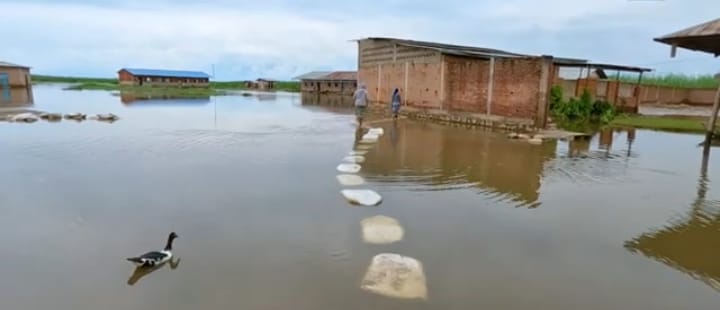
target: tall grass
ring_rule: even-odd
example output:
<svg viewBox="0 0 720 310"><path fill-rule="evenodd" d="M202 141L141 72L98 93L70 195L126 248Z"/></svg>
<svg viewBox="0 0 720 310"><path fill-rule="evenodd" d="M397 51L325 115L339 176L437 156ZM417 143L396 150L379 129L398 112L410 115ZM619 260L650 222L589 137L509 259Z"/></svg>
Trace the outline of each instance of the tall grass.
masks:
<svg viewBox="0 0 720 310"><path fill-rule="evenodd" d="M660 86L681 88L702 89L717 88L720 83L713 75L695 75L673 74L667 74L663 75L655 75L643 76L641 83L641 85L645 85ZM624 82L633 83L637 82L637 76L621 75L619 80Z"/></svg>

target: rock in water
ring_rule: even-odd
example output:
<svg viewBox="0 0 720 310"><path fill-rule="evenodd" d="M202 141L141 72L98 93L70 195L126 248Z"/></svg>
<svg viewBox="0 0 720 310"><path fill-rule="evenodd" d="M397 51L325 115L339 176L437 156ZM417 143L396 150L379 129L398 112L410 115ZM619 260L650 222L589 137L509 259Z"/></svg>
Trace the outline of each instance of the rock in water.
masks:
<svg viewBox="0 0 720 310"><path fill-rule="evenodd" d="M344 173L356 173L360 171L361 170L361 166L357 164L352 163L352 164L343 163L343 164L338 165L337 168L338 171Z"/></svg>
<svg viewBox="0 0 720 310"><path fill-rule="evenodd" d="M39 118L35 115L31 113L18 113L20 114L13 115L10 119L10 121L15 122L24 122L29 123L36 122Z"/></svg>
<svg viewBox="0 0 720 310"><path fill-rule="evenodd" d="M341 194L351 203L366 206L375 206L381 203L382 197L374 191L365 189L347 190L341 190Z"/></svg>
<svg viewBox="0 0 720 310"><path fill-rule="evenodd" d="M352 163L362 163L365 161L365 157L357 155L353 156L350 156L344 157L342 161Z"/></svg>
<svg viewBox="0 0 720 310"><path fill-rule="evenodd" d="M540 138L532 138L527 141L531 144L539 145L543 143L543 140Z"/></svg>
<svg viewBox="0 0 720 310"><path fill-rule="evenodd" d="M362 289L370 292L392 298L427 300L427 290L426 279L421 262L411 257L406 257L396 254L384 253L375 256L372 261L362 281L361 286Z"/></svg>
<svg viewBox="0 0 720 310"><path fill-rule="evenodd" d="M402 240L404 235L404 229L396 219L384 216L376 216L364 219L361 223L363 238L366 243L377 244L390 244Z"/></svg>
<svg viewBox="0 0 720 310"><path fill-rule="evenodd" d="M365 183L365 181L361 176L349 174L342 174L337 176L338 181L341 185L346 186L357 186L361 185Z"/></svg>

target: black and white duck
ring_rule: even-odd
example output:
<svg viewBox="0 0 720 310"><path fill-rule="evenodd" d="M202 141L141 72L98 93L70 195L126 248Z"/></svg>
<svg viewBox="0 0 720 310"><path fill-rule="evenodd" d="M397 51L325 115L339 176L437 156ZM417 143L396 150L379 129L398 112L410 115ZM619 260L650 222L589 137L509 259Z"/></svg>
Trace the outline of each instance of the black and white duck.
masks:
<svg viewBox="0 0 720 310"><path fill-rule="evenodd" d="M172 248L172 243L178 236L175 232L171 232L168 237L166 245L164 249L160 251L154 251L148 252L140 256L127 258L127 260L133 263L137 266L142 267L153 267L157 265L162 264L168 261L173 257Z"/></svg>

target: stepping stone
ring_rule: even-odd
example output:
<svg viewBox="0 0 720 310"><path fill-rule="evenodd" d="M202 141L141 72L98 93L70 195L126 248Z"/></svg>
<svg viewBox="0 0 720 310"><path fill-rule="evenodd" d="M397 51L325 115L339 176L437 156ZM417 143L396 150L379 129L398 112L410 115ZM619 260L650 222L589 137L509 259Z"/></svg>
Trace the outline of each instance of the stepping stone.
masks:
<svg viewBox="0 0 720 310"><path fill-rule="evenodd" d="M374 256L361 283L361 289L386 297L402 299L416 299L427 300L427 288L426 279L421 262L413 258L390 253L385 253Z"/></svg>
<svg viewBox="0 0 720 310"><path fill-rule="evenodd" d="M369 152L366 150L359 150L355 151L351 151L349 152L349 156L363 156L367 154Z"/></svg>
<svg viewBox="0 0 720 310"><path fill-rule="evenodd" d="M379 135L377 136L385 134L383 128L371 128L368 132L368 134Z"/></svg>
<svg viewBox="0 0 720 310"><path fill-rule="evenodd" d="M365 134L360 141L360 143L374 143L378 141L379 137L378 135L369 134Z"/></svg>
<svg viewBox="0 0 720 310"><path fill-rule="evenodd" d="M363 236L363 240L367 243L376 244L389 244L402 240L404 235L404 230L397 220L393 218L380 215L364 219L361 223Z"/></svg>
<svg viewBox="0 0 720 310"><path fill-rule="evenodd" d="M355 156L348 156L344 157L342 161L352 163L362 163L365 161L365 157L357 155Z"/></svg>
<svg viewBox="0 0 720 310"><path fill-rule="evenodd" d="M359 205L368 206L376 206L380 204L382 200L382 198L379 194L372 190L362 189L358 189L350 190L346 189L341 191L341 193L350 203Z"/></svg>
<svg viewBox="0 0 720 310"><path fill-rule="evenodd" d="M356 149L360 151L367 151L373 148L374 147L370 144L358 144L360 145L356 146ZM362 143L362 141L359 142Z"/></svg>
<svg viewBox="0 0 720 310"><path fill-rule="evenodd" d="M344 163L337 166L337 170L340 172L345 173L356 173L360 171L361 170L361 166L357 164L351 163Z"/></svg>
<svg viewBox="0 0 720 310"><path fill-rule="evenodd" d="M357 186L361 185L365 183L365 180L361 176L349 174L340 174L342 175L337 175L337 179L340 184L344 186Z"/></svg>

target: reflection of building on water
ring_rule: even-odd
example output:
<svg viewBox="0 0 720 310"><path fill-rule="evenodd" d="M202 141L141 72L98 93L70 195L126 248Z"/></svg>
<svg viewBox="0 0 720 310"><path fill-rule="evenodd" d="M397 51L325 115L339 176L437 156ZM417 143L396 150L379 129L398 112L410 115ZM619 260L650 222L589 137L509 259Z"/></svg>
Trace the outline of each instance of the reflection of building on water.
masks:
<svg viewBox="0 0 720 310"><path fill-rule="evenodd" d="M353 103L354 105L352 96L341 95L337 94L329 94L307 93L301 93L301 105L305 107L321 107L325 110L333 112L352 113Z"/></svg>
<svg viewBox="0 0 720 310"><path fill-rule="evenodd" d="M184 98L169 96L140 96L131 92L121 92L120 95L121 102L125 105L204 105L210 103L210 97Z"/></svg>
<svg viewBox="0 0 720 310"><path fill-rule="evenodd" d="M666 227L653 231L645 233L625 243L625 248L633 252L640 253L648 257L687 274L693 278L701 281L720 292L720 247L717 242L720 238L720 201L706 199L708 189L707 166L707 158L704 158L696 198L691 205L691 209L684 219L670 221Z"/></svg>
<svg viewBox="0 0 720 310"><path fill-rule="evenodd" d="M544 164L555 156L556 141L548 141L541 145L532 145L524 141L509 140L502 134L444 126L438 124L399 121L394 125L385 126L385 136L372 151L368 153L361 174L372 180L382 182L414 182L420 186L429 185L432 190L475 187L491 195L515 201L525 206L536 206L539 199L539 192Z"/></svg>
<svg viewBox="0 0 720 310"><path fill-rule="evenodd" d="M34 100L33 95L32 84L29 67L14 64L6 62L0 61L0 107L15 106L27 106L32 104Z"/></svg>
<svg viewBox="0 0 720 310"><path fill-rule="evenodd" d="M628 157L635 138L635 129L602 129L597 135L597 140L598 148L609 152L612 148L616 135L619 135L625 132L628 145ZM568 142L569 150L568 157L586 156L590 153L593 137L578 137Z"/></svg>

